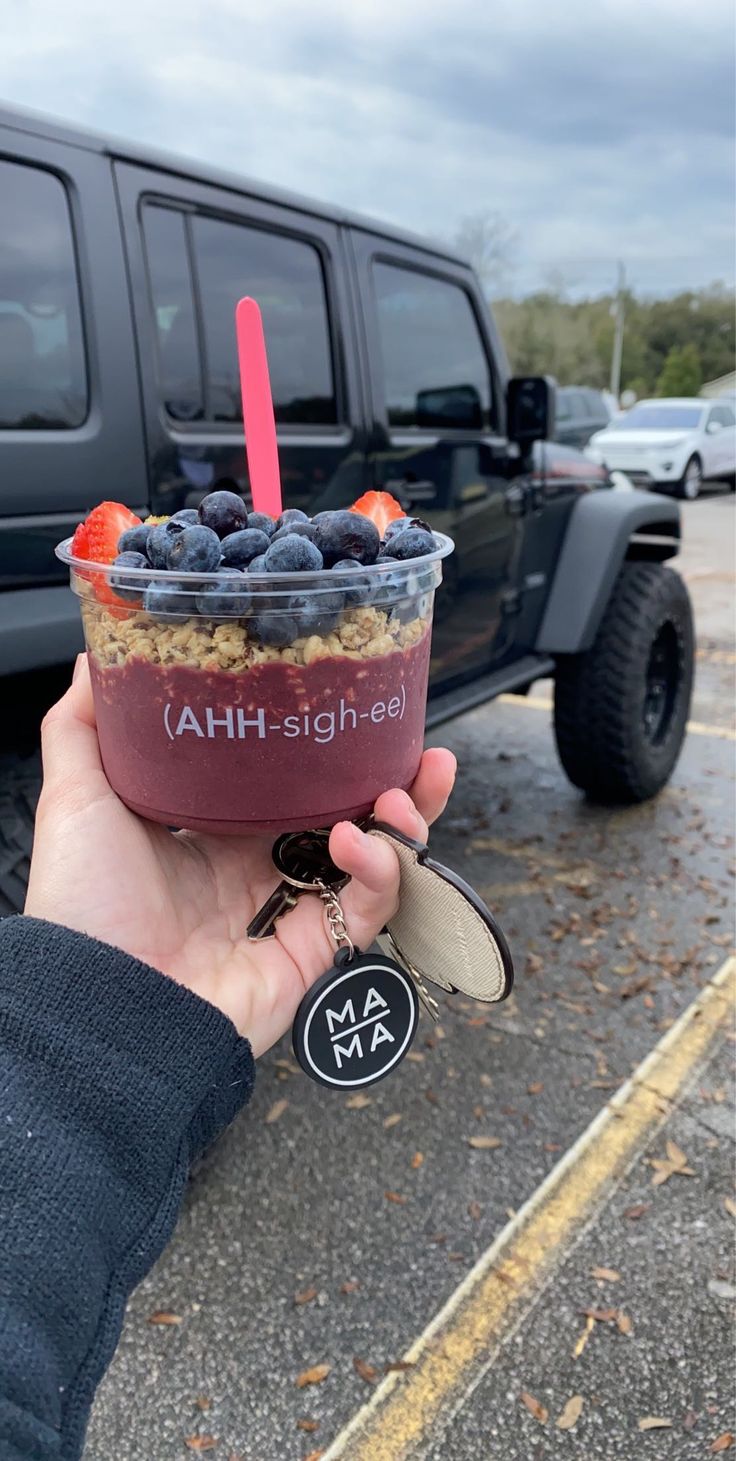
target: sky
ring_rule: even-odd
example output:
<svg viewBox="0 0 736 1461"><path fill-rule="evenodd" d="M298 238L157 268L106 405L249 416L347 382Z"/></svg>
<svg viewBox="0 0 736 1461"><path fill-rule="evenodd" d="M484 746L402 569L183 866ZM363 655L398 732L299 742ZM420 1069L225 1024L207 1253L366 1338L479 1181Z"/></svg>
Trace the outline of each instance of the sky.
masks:
<svg viewBox="0 0 736 1461"><path fill-rule="evenodd" d="M0 17L0 99L181 153L441 238L453 239L464 219L482 214L501 224L510 245L497 287L518 296L554 282L575 296L608 292L621 259L630 285L641 294L664 294L734 279L734 21L731 0L561 0L342 0L129 0L107 7L93 0L4 0Z"/></svg>

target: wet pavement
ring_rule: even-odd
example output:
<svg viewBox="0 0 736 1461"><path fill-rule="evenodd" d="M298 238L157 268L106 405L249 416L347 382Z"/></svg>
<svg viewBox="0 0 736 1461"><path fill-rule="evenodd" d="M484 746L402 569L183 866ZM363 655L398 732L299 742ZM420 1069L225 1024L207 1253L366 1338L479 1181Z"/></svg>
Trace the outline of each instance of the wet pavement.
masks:
<svg viewBox="0 0 736 1461"><path fill-rule="evenodd" d="M324 1092L298 1074L286 1042L262 1061L255 1099L196 1172L174 1242L132 1300L120 1348L95 1407L86 1454L90 1461L162 1461L200 1451L234 1461L282 1461L319 1455L444 1303L480 1254L724 961L733 938L732 865L734 742L716 733L732 725L734 646L721 576L731 574L732 496L685 506L694 524L692 557L684 565L703 623L692 733L671 786L652 804L623 812L590 807L567 784L557 762L541 685L530 702L513 700L482 707L431 736L455 750L462 769L454 804L433 837L434 850L480 888L508 931L517 966L516 991L505 1005L488 1010L458 998L444 1000L438 1030L423 1022L412 1054L397 1073L359 1100ZM566 1453L609 1458L699 1456L729 1428L734 1219L723 1200L734 1193L729 1041L694 1090L632 1171L428 1458L459 1461L490 1457L524 1461ZM652 1189L648 1156L661 1154L668 1135L684 1150L695 1172ZM633 1320L630 1334L598 1320L579 1359L570 1357L589 1306L622 1308ZM566 1400L583 1395L582 1415L572 1431L555 1426ZM549 1413L543 1425L519 1398L522 1390ZM589 1273L596 1265L621 1274L607 1286ZM495 1137L500 1145L480 1151L468 1143L476 1135ZM299 1375L325 1365L324 1378L298 1387ZM152 1324L156 1311L176 1315L178 1323ZM671 1424L639 1430L652 1416ZM639 1205L646 1209L637 1221L624 1214Z"/></svg>

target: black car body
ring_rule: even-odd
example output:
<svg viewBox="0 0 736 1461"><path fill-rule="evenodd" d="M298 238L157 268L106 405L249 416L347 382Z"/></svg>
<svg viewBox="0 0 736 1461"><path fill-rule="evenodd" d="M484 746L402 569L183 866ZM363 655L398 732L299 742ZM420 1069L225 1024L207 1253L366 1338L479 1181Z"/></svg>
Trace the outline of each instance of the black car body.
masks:
<svg viewBox="0 0 736 1461"><path fill-rule="evenodd" d="M589 387L567 386L557 388L554 436L557 442L579 449L585 447L594 433L607 427L610 421L610 413L601 392Z"/></svg>
<svg viewBox="0 0 736 1461"><path fill-rule="evenodd" d="M543 377L510 381L505 353L475 274L453 251L377 223L210 168L69 128L28 114L0 109L0 674L66 661L82 646L78 610L53 548L100 499L116 499L143 513L169 514L224 486L249 497L234 330L234 303L245 293L257 298L264 314L285 502L310 511L349 505L369 488L388 489L410 511L451 535L456 545L436 607L428 715L435 721L510 688L523 687L590 654L626 563L644 559L658 564L678 551L678 508L648 494L615 492L606 470L549 440L554 392Z"/></svg>

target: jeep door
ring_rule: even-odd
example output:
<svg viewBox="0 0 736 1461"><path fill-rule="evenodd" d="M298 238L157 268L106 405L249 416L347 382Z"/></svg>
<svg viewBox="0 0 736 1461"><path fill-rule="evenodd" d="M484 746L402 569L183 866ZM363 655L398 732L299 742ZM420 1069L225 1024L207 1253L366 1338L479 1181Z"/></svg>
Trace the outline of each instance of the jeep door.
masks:
<svg viewBox="0 0 736 1461"><path fill-rule="evenodd" d="M358 229L351 231L358 291L365 330L367 375L372 424L368 455L370 485L394 494L406 510L453 537L457 550L444 564L445 580L436 597L432 660L432 687L489 669L513 653L517 561L523 496L509 481L509 448L502 430L502 389L490 319L469 271L449 260Z"/></svg>

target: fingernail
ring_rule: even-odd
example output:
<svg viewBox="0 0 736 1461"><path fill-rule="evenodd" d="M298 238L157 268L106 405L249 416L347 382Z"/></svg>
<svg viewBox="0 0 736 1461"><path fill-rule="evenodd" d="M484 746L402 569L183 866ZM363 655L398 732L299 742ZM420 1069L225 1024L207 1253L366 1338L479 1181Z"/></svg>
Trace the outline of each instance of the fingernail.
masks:
<svg viewBox="0 0 736 1461"><path fill-rule="evenodd" d="M78 677L79 673L81 672L83 661L85 657L83 653L77 655L74 666L72 679L72 683L74 683Z"/></svg>

